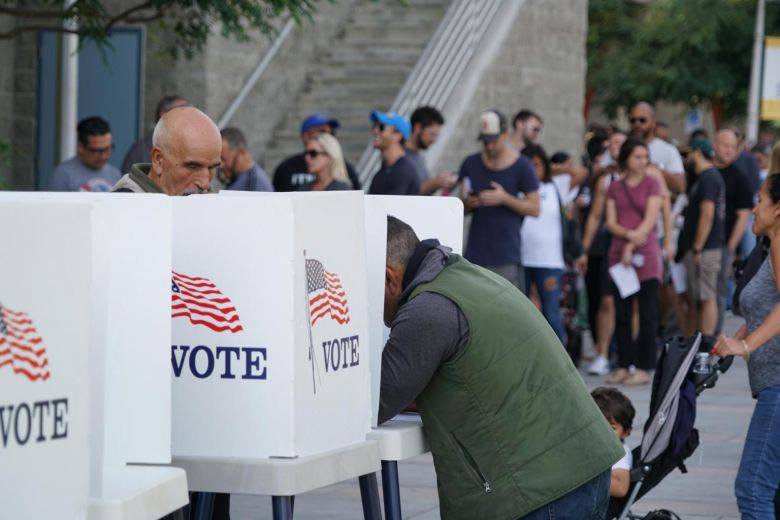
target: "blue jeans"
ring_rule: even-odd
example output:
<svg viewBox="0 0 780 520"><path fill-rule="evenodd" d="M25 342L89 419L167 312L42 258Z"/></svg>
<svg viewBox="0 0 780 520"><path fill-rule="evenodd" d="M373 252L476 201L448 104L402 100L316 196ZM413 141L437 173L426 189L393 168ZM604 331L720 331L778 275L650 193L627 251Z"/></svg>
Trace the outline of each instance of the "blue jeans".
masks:
<svg viewBox="0 0 780 520"><path fill-rule="evenodd" d="M759 392L757 401L746 438L739 470L735 482L735 490L738 506L743 520L775 520L774 500L780 484L780 385L767 388Z"/></svg>
<svg viewBox="0 0 780 520"><path fill-rule="evenodd" d="M602 520L606 517L609 500L609 493L611 474L611 470L609 469L603 473L560 498L541 507L518 520Z"/></svg>
<svg viewBox="0 0 780 520"><path fill-rule="evenodd" d="M525 281L526 293L530 294L532 284L536 286L541 301L542 313L560 340L562 344L566 345L566 336L562 321L560 304L561 298L561 291L563 271L559 269L532 267L525 267Z"/></svg>

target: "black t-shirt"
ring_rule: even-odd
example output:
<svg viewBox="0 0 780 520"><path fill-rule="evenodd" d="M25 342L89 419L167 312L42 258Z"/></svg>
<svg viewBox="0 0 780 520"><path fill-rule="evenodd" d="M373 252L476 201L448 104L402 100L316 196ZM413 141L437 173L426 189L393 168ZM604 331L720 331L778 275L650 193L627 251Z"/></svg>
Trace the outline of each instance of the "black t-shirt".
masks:
<svg viewBox="0 0 780 520"><path fill-rule="evenodd" d="M725 185L725 240L727 242L732 232L736 219L736 211L742 209L752 209L753 205L753 194L752 185L746 174L734 164L727 167L719 169Z"/></svg>
<svg viewBox="0 0 780 520"><path fill-rule="evenodd" d="M274 190L278 192L303 191L307 191L307 186L315 180L313 174L308 173L306 164L303 152L289 157L277 166L274 172L273 182ZM352 189L356 190L361 189L361 185L357 173L351 164L347 161L346 166L348 176L352 184Z"/></svg>
<svg viewBox="0 0 780 520"><path fill-rule="evenodd" d="M337 180L333 180L330 184L327 185L323 191L348 191L353 189L349 183ZM307 185L303 191L311 191L311 186L312 188L313 183Z"/></svg>
<svg viewBox="0 0 780 520"><path fill-rule="evenodd" d="M684 222L678 243L678 254L681 255L693 248L701 211L701 202L706 201L712 201L715 205L712 227L704 245L703 249L719 249L725 246L725 187L723 179L717 169L711 168L701 173L689 189L688 194L689 201L684 213Z"/></svg>
<svg viewBox="0 0 780 520"><path fill-rule="evenodd" d="M374 177L369 188L369 194L380 195L420 195L420 184L417 167L411 159L404 155L397 160L392 166L388 166L383 163L380 169Z"/></svg>

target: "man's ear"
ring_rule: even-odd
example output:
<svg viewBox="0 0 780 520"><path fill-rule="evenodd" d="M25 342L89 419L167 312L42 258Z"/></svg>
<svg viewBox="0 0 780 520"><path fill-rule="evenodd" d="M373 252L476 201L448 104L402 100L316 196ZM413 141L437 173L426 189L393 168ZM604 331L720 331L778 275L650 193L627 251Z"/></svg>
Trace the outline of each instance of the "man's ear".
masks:
<svg viewBox="0 0 780 520"><path fill-rule="evenodd" d="M385 272L385 287L387 292L391 295L399 295L402 291L403 272L393 267L388 265Z"/></svg>
<svg viewBox="0 0 780 520"><path fill-rule="evenodd" d="M153 145L151 152L151 162L153 166L158 171L162 172L162 167L163 155L161 149Z"/></svg>

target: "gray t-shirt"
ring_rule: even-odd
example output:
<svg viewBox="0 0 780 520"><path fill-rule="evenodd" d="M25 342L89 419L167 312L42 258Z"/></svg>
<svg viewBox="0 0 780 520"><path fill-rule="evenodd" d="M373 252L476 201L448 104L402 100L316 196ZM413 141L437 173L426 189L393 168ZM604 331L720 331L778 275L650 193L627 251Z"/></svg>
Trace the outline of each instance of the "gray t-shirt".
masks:
<svg viewBox="0 0 780 520"><path fill-rule="evenodd" d="M59 164L54 170L45 191L72 192L84 191L89 192L109 192L122 176L120 171L108 162L99 170L92 169L84 165L78 157L74 157Z"/></svg>
<svg viewBox="0 0 780 520"><path fill-rule="evenodd" d="M421 184L430 178L430 172L426 164L425 158L418 151L414 151L407 148L406 151L406 155L414 164L416 166L420 183Z"/></svg>
<svg viewBox="0 0 780 520"><path fill-rule="evenodd" d="M751 280L744 288L740 297L740 306L744 315L748 331L753 332L765 321L776 305L780 304L780 293L777 289L769 255ZM751 354L748 365L749 380L752 394L755 398L761 390L770 387L780 385L780 336L775 336L770 340Z"/></svg>

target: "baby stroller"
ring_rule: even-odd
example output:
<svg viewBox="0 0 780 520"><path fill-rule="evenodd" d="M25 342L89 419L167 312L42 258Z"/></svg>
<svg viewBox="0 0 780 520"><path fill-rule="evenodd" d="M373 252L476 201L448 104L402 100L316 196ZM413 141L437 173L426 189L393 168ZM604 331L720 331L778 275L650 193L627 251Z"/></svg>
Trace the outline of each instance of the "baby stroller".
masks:
<svg viewBox="0 0 780 520"><path fill-rule="evenodd" d="M697 353L708 354L713 346L713 338L704 338L700 333L692 337L675 337L666 340L656 368L651 391L650 414L644 426L642 443L632 451L633 461L630 477L631 483L627 496L622 498L611 498L607 519L634 520L653 518L677 518L667 512L656 512L640 517L630 511L633 504L665 478L675 467L686 473L684 461L693 454L699 444L698 430L694 428L696 408L696 397L703 391L714 386L720 373L725 373L733 362L733 357L719 358L712 364L704 355L694 363Z"/></svg>

